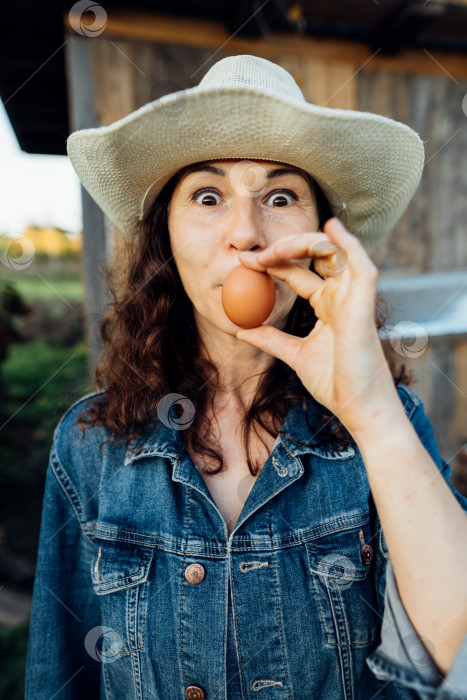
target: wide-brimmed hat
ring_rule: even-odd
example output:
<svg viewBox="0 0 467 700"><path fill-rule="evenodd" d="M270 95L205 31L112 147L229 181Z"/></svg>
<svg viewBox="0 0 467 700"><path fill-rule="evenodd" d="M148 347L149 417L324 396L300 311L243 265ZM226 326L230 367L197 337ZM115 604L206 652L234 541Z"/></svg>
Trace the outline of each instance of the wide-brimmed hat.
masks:
<svg viewBox="0 0 467 700"><path fill-rule="evenodd" d="M67 139L67 150L70 160L84 187L113 223L126 235L134 236L142 219L165 184L180 169L195 162L232 158L276 161L292 165L309 173L322 189L329 202L333 215L338 216L350 231L368 248L392 229L406 208L419 183L424 165L424 147L419 135L407 125L387 117L369 112L323 107L307 102L291 74L275 63L253 55L239 55L224 58L213 65L196 87L174 92L149 103L107 126L74 131Z"/></svg>

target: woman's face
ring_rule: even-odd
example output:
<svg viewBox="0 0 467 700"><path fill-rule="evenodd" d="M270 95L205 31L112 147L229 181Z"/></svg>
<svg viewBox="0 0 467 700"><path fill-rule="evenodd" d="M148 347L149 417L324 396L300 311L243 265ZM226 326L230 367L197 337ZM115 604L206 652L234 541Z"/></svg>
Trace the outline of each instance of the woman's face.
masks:
<svg viewBox="0 0 467 700"><path fill-rule="evenodd" d="M239 329L225 314L221 301L221 288L226 275L240 263L237 253L242 250L262 250L281 237L317 231L319 223L313 187L299 169L274 161L228 159L207 161L190 166L174 190L168 210L168 223L172 253L185 290L192 303L196 320L200 316L210 324L232 336ZM296 293L286 284L276 278L272 278L276 287L276 303L265 324L283 328L286 318L296 299ZM296 262L306 268L310 265L311 257Z"/></svg>

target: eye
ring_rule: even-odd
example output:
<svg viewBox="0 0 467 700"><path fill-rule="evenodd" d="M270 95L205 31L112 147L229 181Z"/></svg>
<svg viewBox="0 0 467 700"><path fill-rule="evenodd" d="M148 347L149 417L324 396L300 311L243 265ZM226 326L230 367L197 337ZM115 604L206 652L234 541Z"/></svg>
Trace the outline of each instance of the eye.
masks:
<svg viewBox="0 0 467 700"><path fill-rule="evenodd" d="M198 202L206 206L212 206L218 202L215 201L215 197L218 197L220 201L220 196L215 191L211 190L201 190L194 193L192 197L193 200Z"/></svg>
<svg viewBox="0 0 467 700"><path fill-rule="evenodd" d="M279 190L281 191L276 191L272 193L268 196L268 200L272 198L278 198L274 201L276 201L278 207L283 207L288 205L298 200L298 196L294 192L287 190ZM287 198L291 199L292 202L288 201Z"/></svg>

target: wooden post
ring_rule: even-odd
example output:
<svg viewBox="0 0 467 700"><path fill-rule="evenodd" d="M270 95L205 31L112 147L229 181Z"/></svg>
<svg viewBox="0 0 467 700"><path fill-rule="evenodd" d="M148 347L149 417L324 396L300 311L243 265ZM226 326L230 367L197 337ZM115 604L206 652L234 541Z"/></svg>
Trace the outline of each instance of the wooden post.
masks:
<svg viewBox="0 0 467 700"><path fill-rule="evenodd" d="M106 310L108 303L105 284L102 275L102 268L111 249L110 228L107 218L85 189L81 186L83 221L83 250L82 265L85 295L84 303L85 329L88 350L88 367L92 383L98 356L102 348L99 331L99 322ZM96 117L91 50L91 39L69 34L66 46L66 64L70 122L70 132L85 128L100 126Z"/></svg>

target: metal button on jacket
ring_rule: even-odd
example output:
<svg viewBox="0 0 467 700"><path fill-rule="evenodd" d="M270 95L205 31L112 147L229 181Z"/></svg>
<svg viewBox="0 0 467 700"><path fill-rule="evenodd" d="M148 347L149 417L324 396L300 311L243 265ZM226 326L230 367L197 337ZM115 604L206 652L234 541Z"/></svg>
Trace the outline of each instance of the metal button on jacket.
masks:
<svg viewBox="0 0 467 700"><path fill-rule="evenodd" d="M373 550L371 546L372 545L366 544L361 548L361 556L362 560L365 565L369 565L373 559Z"/></svg>
<svg viewBox="0 0 467 700"><path fill-rule="evenodd" d="M195 563L188 566L185 571L185 577L188 582L192 584L196 584L201 582L204 579L205 573L204 567L200 564ZM204 696L199 697L205 697Z"/></svg>
<svg viewBox="0 0 467 700"><path fill-rule="evenodd" d="M190 686L186 689L185 694L185 698L188 700L202 700L206 697L203 691L200 687L194 686Z"/></svg>

